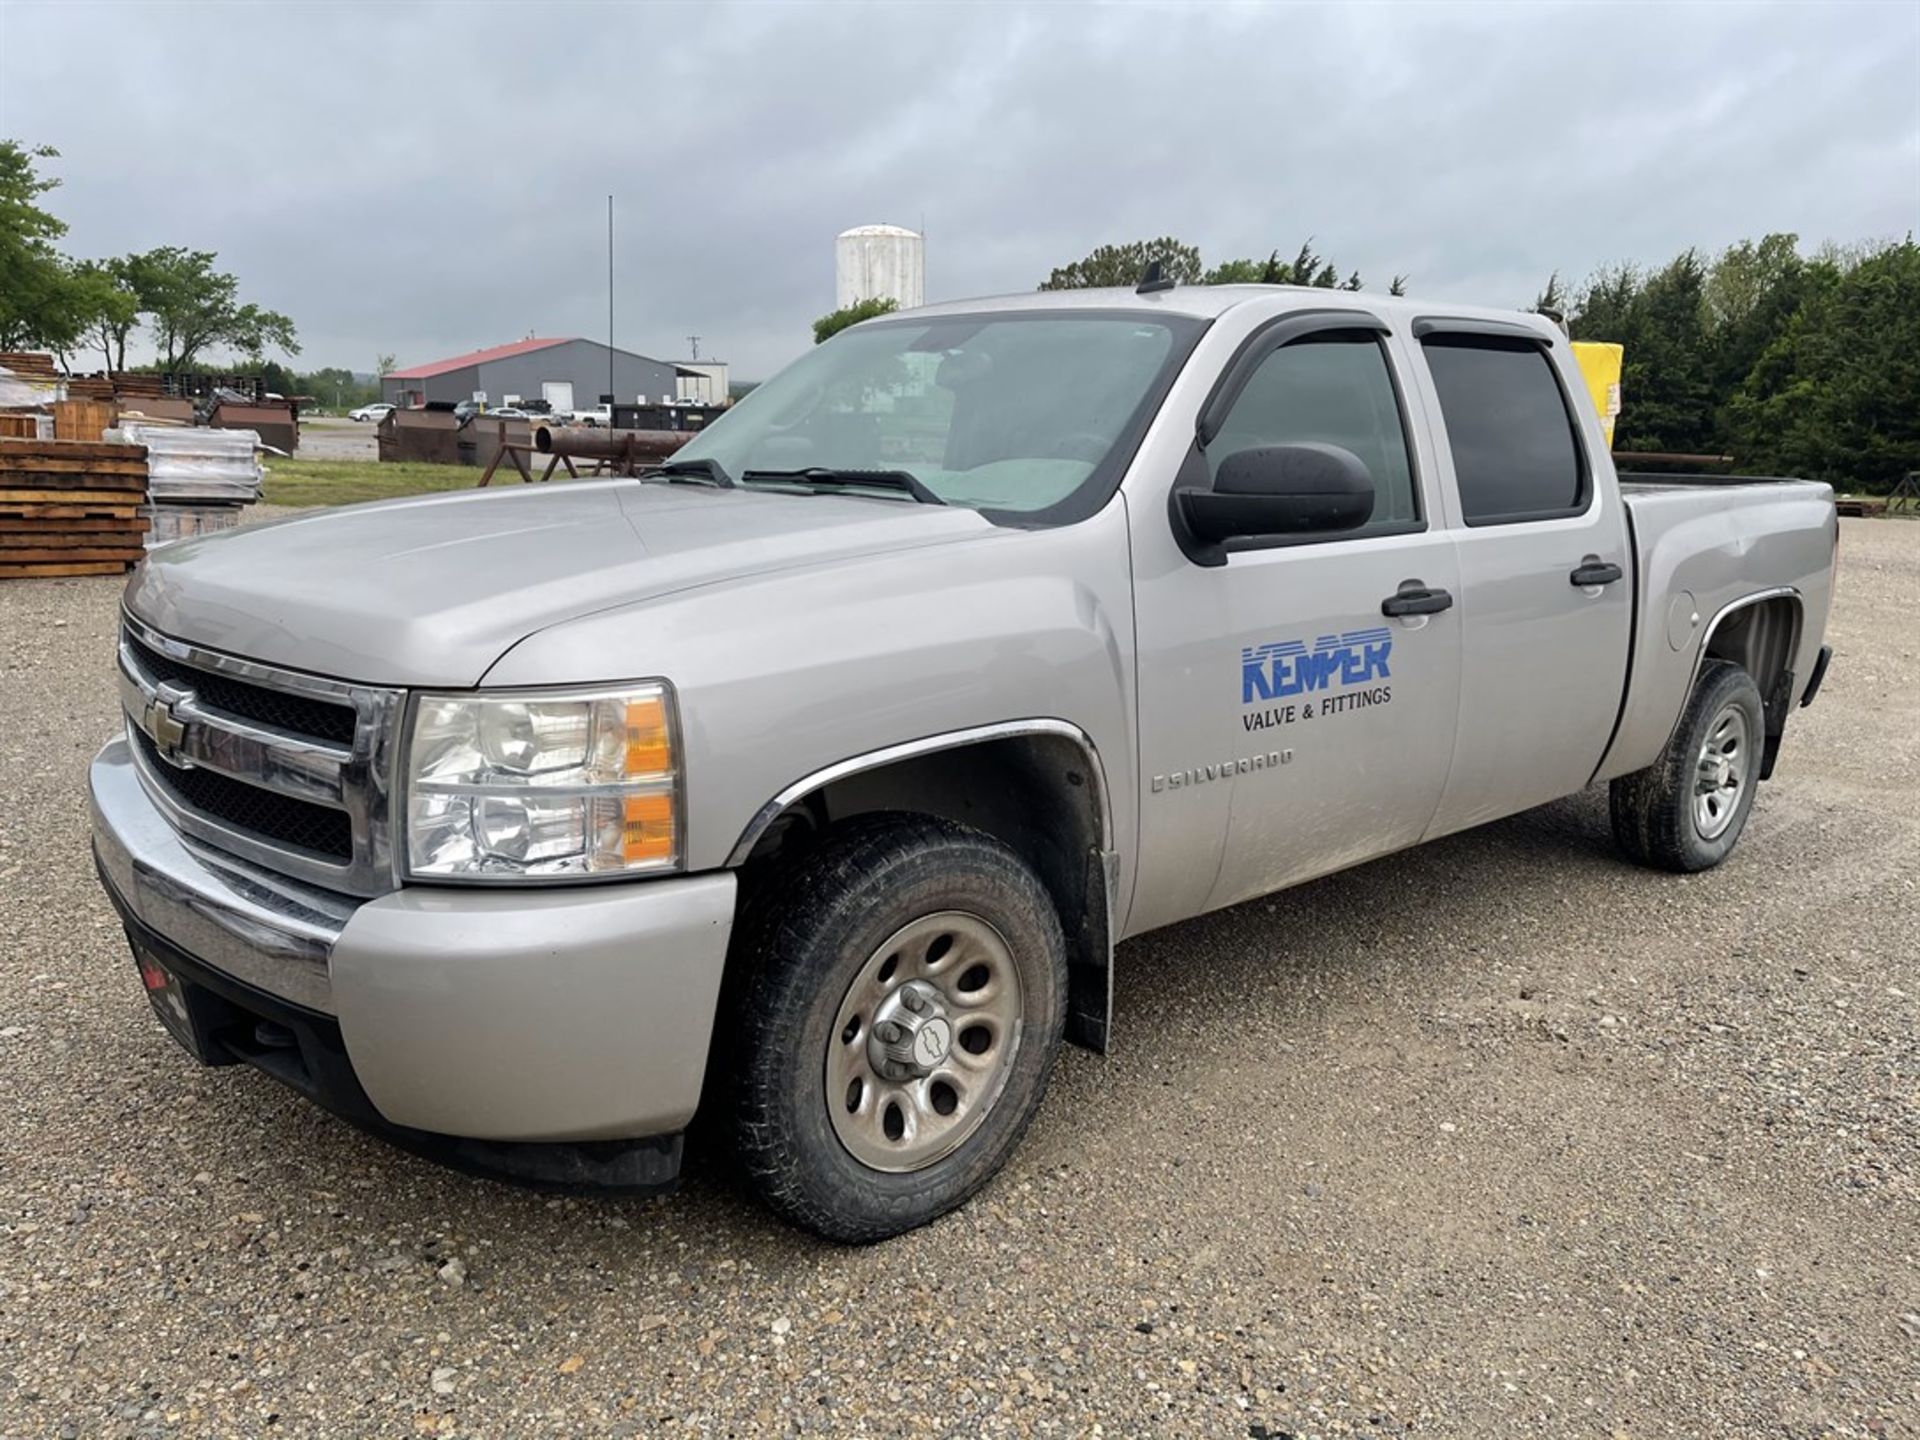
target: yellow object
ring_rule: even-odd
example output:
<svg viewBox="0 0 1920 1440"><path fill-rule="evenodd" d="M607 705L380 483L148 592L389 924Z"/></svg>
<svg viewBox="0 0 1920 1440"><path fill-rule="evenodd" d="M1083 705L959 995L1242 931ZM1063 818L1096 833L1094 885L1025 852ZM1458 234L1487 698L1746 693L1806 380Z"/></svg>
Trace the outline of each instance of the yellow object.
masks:
<svg viewBox="0 0 1920 1440"><path fill-rule="evenodd" d="M1613 445L1616 419L1622 409L1621 382L1623 362L1623 346L1617 343L1595 342L1571 342L1571 350L1584 377L1592 401L1600 418L1608 447Z"/></svg>
<svg viewBox="0 0 1920 1440"><path fill-rule="evenodd" d="M676 837L673 798L667 793L649 793L627 797L625 801L622 852L624 860L628 863L670 860L675 853Z"/></svg>
<svg viewBox="0 0 1920 1440"><path fill-rule="evenodd" d="M657 694L629 701L626 707L625 723L626 735L625 772L629 778L665 773L673 769L664 698Z"/></svg>

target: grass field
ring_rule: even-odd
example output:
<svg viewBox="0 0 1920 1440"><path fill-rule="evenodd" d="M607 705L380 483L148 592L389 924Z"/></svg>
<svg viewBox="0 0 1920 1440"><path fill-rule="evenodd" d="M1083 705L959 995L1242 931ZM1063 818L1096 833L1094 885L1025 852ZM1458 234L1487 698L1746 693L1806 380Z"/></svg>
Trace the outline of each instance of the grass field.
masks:
<svg viewBox="0 0 1920 1440"><path fill-rule="evenodd" d="M475 487L483 471L467 466L328 459L272 459L268 464L263 499L271 504L291 506L330 506ZM519 476L505 465L492 481L495 487L520 484Z"/></svg>

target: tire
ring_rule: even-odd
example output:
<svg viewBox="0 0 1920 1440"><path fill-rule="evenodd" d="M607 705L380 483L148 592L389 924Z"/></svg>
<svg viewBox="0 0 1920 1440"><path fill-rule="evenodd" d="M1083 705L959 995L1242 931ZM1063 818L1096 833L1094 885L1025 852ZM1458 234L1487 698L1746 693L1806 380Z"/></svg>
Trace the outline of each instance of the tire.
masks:
<svg viewBox="0 0 1920 1440"><path fill-rule="evenodd" d="M1763 703L1759 689L1747 671L1728 661L1708 660L1702 671L1667 747L1649 768L1612 780L1608 799L1615 842L1628 858L1640 864L1679 873L1699 872L1720 864L1734 848L1743 832L1757 790L1765 737ZM1717 777L1719 782L1711 792L1700 788Z"/></svg>
<svg viewBox="0 0 1920 1440"><path fill-rule="evenodd" d="M734 964L743 977L727 1011L739 1048L734 1057L736 1148L751 1188L783 1219L834 1241L865 1244L920 1226L962 1204L992 1178L1018 1144L1043 1097L1064 1027L1068 987L1064 940L1053 900L1034 872L1006 846L982 833L927 816L861 816L767 883L749 904L735 938ZM909 1012L911 994L925 1013Z"/></svg>

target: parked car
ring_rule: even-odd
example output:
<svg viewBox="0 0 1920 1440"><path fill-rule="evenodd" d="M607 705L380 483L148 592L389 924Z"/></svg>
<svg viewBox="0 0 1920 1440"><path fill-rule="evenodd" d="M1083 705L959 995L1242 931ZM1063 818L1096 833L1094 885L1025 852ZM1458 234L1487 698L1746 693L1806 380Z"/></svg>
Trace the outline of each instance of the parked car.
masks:
<svg viewBox="0 0 1920 1440"><path fill-rule="evenodd" d="M397 407L382 401L354 408L348 412L348 418L355 421L366 421L377 422L383 419Z"/></svg>
<svg viewBox="0 0 1920 1440"><path fill-rule="evenodd" d="M589 426L610 426L612 407L608 404L602 404L586 409L576 409L570 413L572 422Z"/></svg>
<svg viewBox="0 0 1920 1440"><path fill-rule="evenodd" d="M500 406L484 412L491 418L510 420L529 420L534 418L531 413L521 408L513 406Z"/></svg>
<svg viewBox="0 0 1920 1440"><path fill-rule="evenodd" d="M1005 1163L1038 1108L1061 1040L1108 1046L1115 941L1607 783L1614 836L1629 861L1678 873L1720 865L1737 844L1795 713L1820 689L1838 529L1830 488L1796 481L1618 477L1564 336L1542 317L1364 294L1255 287L1029 294L867 321L808 353L645 478L446 494L327 512L152 552L128 583L117 657L127 728L91 765L94 849L160 1021L202 1062L253 1064L361 1125L464 1166L527 1180L646 1189L672 1184L696 1107L724 1116L751 1184L780 1216L843 1242L891 1236L965 1202ZM1079 1094L1075 1123L1100 1124L1098 1088Z"/></svg>
<svg viewBox="0 0 1920 1440"><path fill-rule="evenodd" d="M476 415L483 413L484 408L482 403L469 399L457 402L453 407L452 412L458 423L463 425Z"/></svg>

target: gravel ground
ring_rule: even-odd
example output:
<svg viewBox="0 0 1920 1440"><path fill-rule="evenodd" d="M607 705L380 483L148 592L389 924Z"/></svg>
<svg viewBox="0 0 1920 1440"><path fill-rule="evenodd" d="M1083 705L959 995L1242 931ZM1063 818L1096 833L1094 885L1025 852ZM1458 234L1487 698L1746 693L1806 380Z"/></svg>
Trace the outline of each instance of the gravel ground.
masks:
<svg viewBox="0 0 1920 1440"><path fill-rule="evenodd" d="M1120 953L1118 1054L1066 1053L1044 1111L1008 1172L965 1212L879 1248L836 1250L774 1226L707 1162L667 1201L555 1200L453 1175L357 1134L250 1071L191 1069L150 1016L87 857L83 767L111 722L112 580L0 585L0 708L10 817L0 843L0 1435L775 1434L1890 1436L1920 1434L1920 682L1912 613L1920 594L1920 526L1847 521L1832 673L1820 703L1798 717L1735 860L1691 880L1633 870L1613 858L1598 792L1128 944Z"/></svg>
<svg viewBox="0 0 1920 1440"><path fill-rule="evenodd" d="M372 460L377 458L376 426L370 422L356 422L344 418L310 417L302 420L300 440L296 453L300 459L327 459Z"/></svg>

